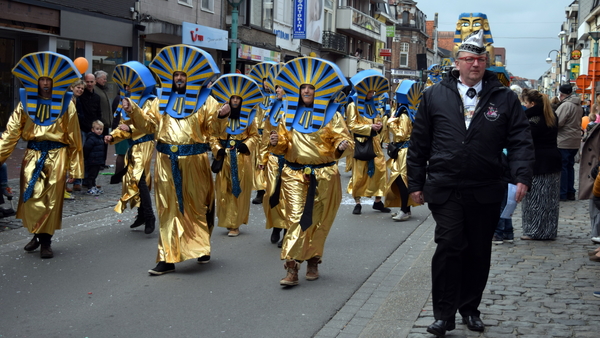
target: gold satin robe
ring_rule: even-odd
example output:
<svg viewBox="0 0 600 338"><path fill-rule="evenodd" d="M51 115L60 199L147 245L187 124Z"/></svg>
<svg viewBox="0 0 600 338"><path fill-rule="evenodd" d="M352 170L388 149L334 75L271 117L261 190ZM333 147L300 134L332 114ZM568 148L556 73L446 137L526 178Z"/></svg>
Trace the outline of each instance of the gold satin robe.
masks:
<svg viewBox="0 0 600 338"><path fill-rule="evenodd" d="M355 104L349 103L346 111L348 124L348 128L353 134L356 139L362 143L367 138L360 135L371 135L371 125L377 122L382 122L383 126L380 132L372 138L373 148L377 156L374 160L375 167L375 171L372 177L369 177L367 173L368 167L368 161L359 160L352 158L352 175L347 188L347 192L355 198L360 197L382 196L385 191L385 187L387 180L387 174L385 158L381 144L382 142L382 137L385 133L386 118L377 117L374 119L369 119L360 115Z"/></svg>
<svg viewBox="0 0 600 338"><path fill-rule="evenodd" d="M132 209L140 206L140 199L138 183L143 173L145 172L145 179L150 191L152 187L151 162L155 147L155 141L149 141L131 146L125 158L125 166L128 172L123 176L121 197L114 209L116 212L121 213L126 209L128 204ZM137 111L129 115L131 119L125 120L121 118L119 125L124 124L131 128L129 132L118 128L112 131L113 142L110 144L115 144L127 139L137 140L155 130L155 125L144 117L148 115L148 110L158 111L159 103L158 99L153 100L147 100L141 109L137 104L132 102L132 109Z"/></svg>
<svg viewBox="0 0 600 338"><path fill-rule="evenodd" d="M67 172L70 178L83 178L83 158L81 134L75 105L71 102L66 112L52 124L48 126L37 126L24 110L20 102L10 117L0 143L0 163L4 163L11 154L20 138L26 141L52 141L67 144L66 147L55 149L49 151L39 178L35 183L34 190L31 198L24 204L22 196L19 200L16 218L22 219L24 227L28 229L30 233L39 234L44 233L52 235L62 226L62 213ZM37 162L41 155L40 151L26 149L21 167L20 180L20 192L24 193L33 174Z"/></svg>
<svg viewBox="0 0 600 338"><path fill-rule="evenodd" d="M269 201L270 198L274 193L279 175L279 161L278 157L269 152L270 134L273 130L277 131L277 127L272 125L269 120L266 120L260 145L261 149L260 151L262 160L260 164L265 165L266 189L262 204L266 220L266 229L270 229L274 227L286 229L287 225L286 220L286 200L283 194L283 189L280 189L280 203L271 209Z"/></svg>
<svg viewBox="0 0 600 338"><path fill-rule="evenodd" d="M284 238L281 254L281 259L304 261L314 257L322 257L327 236L333 223L342 198L341 183L337 162L333 165L313 170L317 180L317 185L313 211L313 223L305 232L300 228L300 221L306 200L309 180L302 170L293 170L289 167L285 166L282 173L282 192L286 199L279 203L285 203L287 219L287 232ZM353 142L341 115L337 112L332 120L318 131L308 134L301 133L295 130L287 131L284 121L278 125L279 140L277 146L271 146L273 153L284 154L287 161L300 164L323 164L337 161L342 157L353 152ZM350 145L343 153L336 149L343 140L349 141Z"/></svg>
<svg viewBox="0 0 600 338"><path fill-rule="evenodd" d="M401 207L402 202L399 189L395 183L396 179L401 179L404 183L406 187L408 187L407 164L406 160L407 158L408 148L404 148L399 150L397 159L389 158L386 163L387 167L390 171L390 177L386 183L385 194L385 207ZM412 130L412 124L409 117L405 114L402 114L398 117L390 118L387 122L388 131L386 135L391 134L390 142L402 142L409 141ZM419 206L409 196L408 206Z"/></svg>
<svg viewBox="0 0 600 338"><path fill-rule="evenodd" d="M253 177L253 190L265 190L267 185L266 180L266 174L265 170L258 169L258 165L262 164L261 154L259 151L251 153L252 157L253 169L254 172ZM259 138L261 138L263 134L260 134L267 122L266 122L264 118L265 114L268 110L263 110L260 105L256 105L257 113L255 116L254 121L259 133ZM265 97L263 104L269 102L269 97Z"/></svg>
<svg viewBox="0 0 600 338"><path fill-rule="evenodd" d="M208 151L202 154L178 157L178 166L181 171L184 214L180 213L169 155L157 151L154 175L155 199L160 224L157 262L162 261L169 263L176 263L210 254L210 238L214 224L214 188L208 155ZM213 135L222 131L226 128L226 118L218 118L219 103L210 95L201 108L186 118L176 119L167 114L159 114L158 108L145 111L149 126L154 125L156 130L149 128L148 132L155 134L155 141L167 144L180 145L198 143L214 143ZM142 111L133 109L133 115Z"/></svg>
<svg viewBox="0 0 600 338"><path fill-rule="evenodd" d="M256 125L253 121L241 134L228 136L226 131L220 133L212 149L215 159L218 151L222 147L218 140L237 140L242 141L248 148L251 154L245 155L238 152L237 157L238 175L241 191L240 195L236 198L232 192L232 181L230 157L230 149L226 147L226 152L221 172L216 174L215 180L216 198L216 206L218 222L217 226L229 229L237 229L243 224L247 224L249 215L250 207L251 193L253 189L254 167L254 153L258 151L259 135Z"/></svg>

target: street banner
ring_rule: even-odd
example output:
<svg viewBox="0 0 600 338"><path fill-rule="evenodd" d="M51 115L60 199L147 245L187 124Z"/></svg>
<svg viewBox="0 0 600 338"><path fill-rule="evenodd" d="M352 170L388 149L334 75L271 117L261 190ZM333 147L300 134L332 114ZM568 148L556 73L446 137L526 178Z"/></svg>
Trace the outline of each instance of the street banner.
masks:
<svg viewBox="0 0 600 338"><path fill-rule="evenodd" d="M293 23L294 21L293 34L293 39L306 39L306 0L294 0L294 16Z"/></svg>
<svg viewBox="0 0 600 338"><path fill-rule="evenodd" d="M228 31L208 27L187 22L182 22L182 43L203 48L209 48L226 51L228 50Z"/></svg>
<svg viewBox="0 0 600 338"><path fill-rule="evenodd" d="M395 25L390 25L392 26L386 26L386 37L395 37Z"/></svg>

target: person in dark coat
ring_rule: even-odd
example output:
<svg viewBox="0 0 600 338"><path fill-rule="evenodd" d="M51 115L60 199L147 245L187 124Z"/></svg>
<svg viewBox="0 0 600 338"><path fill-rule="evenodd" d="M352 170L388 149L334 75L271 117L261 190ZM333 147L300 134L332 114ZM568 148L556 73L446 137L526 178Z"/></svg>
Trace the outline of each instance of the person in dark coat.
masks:
<svg viewBox="0 0 600 338"><path fill-rule="evenodd" d="M83 185L89 189L88 194L97 195L103 192L96 184L96 180L99 172L103 165L104 161L104 138L102 134L104 127L103 123L99 120L92 122L91 132L86 135L86 140L83 148L84 154L84 162L86 177L83 182Z"/></svg>
<svg viewBox="0 0 600 338"><path fill-rule="evenodd" d="M562 163L561 153L557 147L558 119L552 109L550 101L547 97L536 90L524 89L521 97L527 108L525 112L529 122L535 149L535 161L531 188L524 200L522 206L522 221L523 233L522 240L542 240L555 239L557 235L559 208L560 186Z"/></svg>
<svg viewBox="0 0 600 338"><path fill-rule="evenodd" d="M441 82L430 87L424 91L413 127L407 160L408 172L408 190L413 200L420 204L427 202L436 223L435 240L437 247L432 260L432 293L435 322L427 328L427 332L440 336L455 328L455 318L457 310L470 331L485 331L478 309L489 273L491 253L491 242L500 214L501 201L504 195L503 170L501 159L503 148L507 149L509 166L517 184L516 201L521 201L531 183L533 168L534 150L528 122L516 94L501 84L495 73L485 70L487 59L482 29L467 37L458 50L455 63L456 68Z"/></svg>
<svg viewBox="0 0 600 338"><path fill-rule="evenodd" d="M94 87L96 83L94 74L87 74L84 76L85 88L82 94L76 99L76 106L81 132L82 143L85 145L86 137L92 129L92 124L94 121L101 120L101 107L100 96L94 92ZM82 180L76 179L73 183L73 191L80 191L81 189ZM87 172L84 174L87 179Z"/></svg>

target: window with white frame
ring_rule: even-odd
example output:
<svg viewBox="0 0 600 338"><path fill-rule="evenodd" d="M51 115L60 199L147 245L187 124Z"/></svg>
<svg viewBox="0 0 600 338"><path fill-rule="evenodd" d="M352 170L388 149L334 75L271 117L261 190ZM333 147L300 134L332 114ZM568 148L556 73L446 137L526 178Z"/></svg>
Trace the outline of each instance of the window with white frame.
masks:
<svg viewBox="0 0 600 338"><path fill-rule="evenodd" d="M213 12L214 12L214 0L201 0L201 9L206 11Z"/></svg>
<svg viewBox="0 0 600 338"><path fill-rule="evenodd" d="M275 6L273 16L274 14L274 20L278 22L286 25L293 26L292 18L293 14L293 6L294 0L275 0Z"/></svg>
<svg viewBox="0 0 600 338"><path fill-rule="evenodd" d="M273 0L267 0L265 1L255 1L250 3L251 8L250 13L250 24L270 30L273 29L273 6L274 8Z"/></svg>
<svg viewBox="0 0 600 338"><path fill-rule="evenodd" d="M404 42L400 44L400 67L408 67L408 59L409 47L409 43Z"/></svg>
<svg viewBox="0 0 600 338"><path fill-rule="evenodd" d="M189 7L193 7L193 0L178 0L178 3L182 5L188 6Z"/></svg>

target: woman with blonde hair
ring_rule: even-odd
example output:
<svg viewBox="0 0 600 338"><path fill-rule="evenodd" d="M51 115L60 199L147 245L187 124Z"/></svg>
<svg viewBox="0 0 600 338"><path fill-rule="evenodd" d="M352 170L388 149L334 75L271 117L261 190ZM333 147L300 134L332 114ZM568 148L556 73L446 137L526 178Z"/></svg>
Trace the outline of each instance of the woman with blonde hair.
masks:
<svg viewBox="0 0 600 338"><path fill-rule="evenodd" d="M557 234L559 207L561 160L561 155L557 147L558 119L552 108L550 101L547 96L536 90L524 89L521 98L527 108L525 112L530 122L530 127L535 149L535 155L534 174L530 190L522 201L523 225L523 233L522 240L551 240L556 238Z"/></svg>

